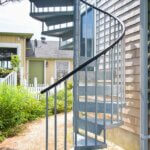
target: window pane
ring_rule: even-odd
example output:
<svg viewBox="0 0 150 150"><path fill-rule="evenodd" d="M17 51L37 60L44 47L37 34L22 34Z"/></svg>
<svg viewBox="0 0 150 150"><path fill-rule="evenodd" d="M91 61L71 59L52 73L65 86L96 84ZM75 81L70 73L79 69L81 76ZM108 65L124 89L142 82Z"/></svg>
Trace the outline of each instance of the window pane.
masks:
<svg viewBox="0 0 150 150"><path fill-rule="evenodd" d="M93 9L89 9L87 12L87 14L85 13L84 12L81 16L81 49L80 56L91 57L92 57L94 52L93 51L94 34L94 13ZM86 42L85 42L87 39L87 49L85 49L86 45L85 47Z"/></svg>

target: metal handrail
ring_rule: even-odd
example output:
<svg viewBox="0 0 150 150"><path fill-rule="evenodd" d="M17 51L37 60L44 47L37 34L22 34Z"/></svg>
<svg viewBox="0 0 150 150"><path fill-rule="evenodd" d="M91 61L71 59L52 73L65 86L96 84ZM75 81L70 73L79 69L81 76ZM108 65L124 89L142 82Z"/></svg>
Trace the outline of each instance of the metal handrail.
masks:
<svg viewBox="0 0 150 150"><path fill-rule="evenodd" d="M125 26L124 24L119 18L112 15L107 12L92 5L88 3L83 0L79 0L90 7L92 7L92 8L104 13L105 14L113 18L119 22L121 24L122 28L122 32L119 38L116 38L118 39L114 41L109 47L105 49L101 52L99 53L95 56L88 60L84 63L80 65L72 71L56 82L48 87L41 91L41 94L43 94L56 86L70 77L76 73L81 70L92 62L96 60L98 58L104 54L105 54L113 48L118 42L122 40L122 39L125 34Z"/></svg>

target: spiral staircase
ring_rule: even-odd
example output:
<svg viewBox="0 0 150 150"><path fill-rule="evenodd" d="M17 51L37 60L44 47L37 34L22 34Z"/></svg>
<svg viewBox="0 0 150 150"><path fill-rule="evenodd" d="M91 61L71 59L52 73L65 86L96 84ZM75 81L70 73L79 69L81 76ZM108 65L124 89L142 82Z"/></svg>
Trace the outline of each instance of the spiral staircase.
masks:
<svg viewBox="0 0 150 150"><path fill-rule="evenodd" d="M46 93L46 150L51 149L48 145L48 126L49 128L48 113L49 109L48 104L49 91L54 90L54 125L55 123L54 138L55 144L54 149L58 150L57 108L58 104L57 99L57 86L64 81L64 92L65 90L64 99L64 149L67 150L68 140L67 107L68 103L67 90L67 80L74 78L74 91L73 114L73 145L75 150L84 150L101 149L107 147L106 138L106 131L110 129L120 127L123 123L123 108L125 105L125 98L124 88L125 84L124 69L124 60L123 39L125 32L125 28L123 22L112 14L110 14L96 7L96 1L91 1L95 3L89 3L85 0L80 0L80 15L85 14L85 19L87 19L89 9L92 9L94 13L95 19L94 18L96 40L92 43L95 53L92 57L78 55L77 64L73 71L72 71L52 85L40 92L42 93ZM73 50L75 43L80 47L79 43L76 42L81 40L79 33L76 37L75 30L80 33L76 27L76 20L74 16L75 12L74 8L75 4L73 0L46 0L40 1L34 0L30 0L31 4L30 16L42 22L42 34L45 35L57 37L60 39L60 50ZM84 46L85 50L88 49L89 40L87 23L85 23L85 28Z"/></svg>

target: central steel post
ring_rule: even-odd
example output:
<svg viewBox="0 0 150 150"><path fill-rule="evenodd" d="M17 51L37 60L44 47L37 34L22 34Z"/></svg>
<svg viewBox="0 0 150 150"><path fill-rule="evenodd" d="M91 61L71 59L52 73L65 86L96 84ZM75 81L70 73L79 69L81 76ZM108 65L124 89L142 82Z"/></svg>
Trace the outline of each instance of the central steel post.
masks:
<svg viewBox="0 0 150 150"><path fill-rule="evenodd" d="M78 67L79 65L79 60L78 62L79 57L80 47L80 0L74 0L74 69ZM78 105L78 73L76 73L75 75L74 73L73 79L73 83L74 81L73 86L74 84L73 89L74 102L73 109L74 116L73 120L74 132L74 144L76 148L77 144L77 123L78 113L77 109Z"/></svg>

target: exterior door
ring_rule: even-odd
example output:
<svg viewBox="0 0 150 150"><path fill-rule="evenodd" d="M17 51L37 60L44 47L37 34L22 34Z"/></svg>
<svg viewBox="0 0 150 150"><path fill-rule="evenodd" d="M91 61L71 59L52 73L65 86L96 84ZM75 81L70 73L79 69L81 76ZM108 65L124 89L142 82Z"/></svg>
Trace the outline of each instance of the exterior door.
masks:
<svg viewBox="0 0 150 150"><path fill-rule="evenodd" d="M34 83L34 79L36 76L38 83L39 84L44 84L44 61L34 61L30 60L29 63L29 83L32 84Z"/></svg>

